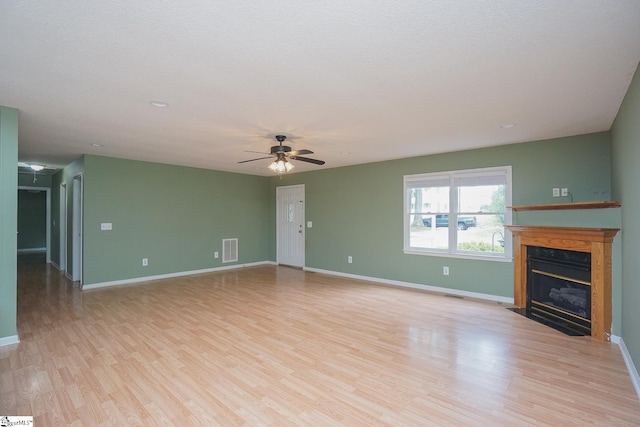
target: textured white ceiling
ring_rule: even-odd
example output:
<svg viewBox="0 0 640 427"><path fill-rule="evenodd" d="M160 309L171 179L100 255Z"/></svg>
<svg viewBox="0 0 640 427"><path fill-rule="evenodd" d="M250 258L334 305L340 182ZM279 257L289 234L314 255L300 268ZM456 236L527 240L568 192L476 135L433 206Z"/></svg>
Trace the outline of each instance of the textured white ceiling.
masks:
<svg viewBox="0 0 640 427"><path fill-rule="evenodd" d="M294 149L307 148L316 153L308 156L327 161L325 167L296 162L295 172L449 151L609 130L640 59L640 0L436 1L417 0L233 1L191 0L187 2L150 0L89 2L1 0L0 5L0 104L20 109L19 161L62 166L86 153L262 175L268 175L268 160L239 164L236 162L261 156L244 150L268 151L275 134L285 133ZM170 103L168 108L151 107L153 99ZM514 128L501 129L503 123L516 123Z"/></svg>

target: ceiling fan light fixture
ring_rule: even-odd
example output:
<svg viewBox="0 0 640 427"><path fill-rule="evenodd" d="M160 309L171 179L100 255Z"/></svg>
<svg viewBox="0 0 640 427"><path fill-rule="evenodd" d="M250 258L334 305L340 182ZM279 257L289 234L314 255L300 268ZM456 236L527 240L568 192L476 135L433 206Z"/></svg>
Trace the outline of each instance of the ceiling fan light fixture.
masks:
<svg viewBox="0 0 640 427"><path fill-rule="evenodd" d="M313 154L313 152L307 149L300 149L294 150L289 146L282 145L286 139L286 135L276 135L275 137L279 144L279 145L272 146L269 153L263 153L269 157L264 157L241 161L237 163L244 163L276 157L276 159L267 167L270 169L280 175L290 171L295 167L288 159L321 165L325 165L324 161L301 156L308 154ZM250 151L255 152L262 153L257 151Z"/></svg>
<svg viewBox="0 0 640 427"><path fill-rule="evenodd" d="M30 168L35 171L40 171L44 169L45 167L43 165L33 164L29 164Z"/></svg>
<svg viewBox="0 0 640 427"><path fill-rule="evenodd" d="M294 165L286 160L281 158L282 159L278 159L269 165L269 169L279 174L282 174L291 171L294 167Z"/></svg>

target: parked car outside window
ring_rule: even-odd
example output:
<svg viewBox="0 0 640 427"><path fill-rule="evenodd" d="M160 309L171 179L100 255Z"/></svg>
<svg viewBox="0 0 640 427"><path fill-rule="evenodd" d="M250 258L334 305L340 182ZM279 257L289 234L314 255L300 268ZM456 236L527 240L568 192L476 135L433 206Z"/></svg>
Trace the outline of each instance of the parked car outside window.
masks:
<svg viewBox="0 0 640 427"><path fill-rule="evenodd" d="M457 228L460 230L466 230L470 227L474 227L477 226L477 218L474 216L459 216L457 219ZM441 227L448 227L449 221L448 214L436 214L435 217L435 224L436 228ZM424 226L431 227L432 221L432 217L427 217L422 219Z"/></svg>

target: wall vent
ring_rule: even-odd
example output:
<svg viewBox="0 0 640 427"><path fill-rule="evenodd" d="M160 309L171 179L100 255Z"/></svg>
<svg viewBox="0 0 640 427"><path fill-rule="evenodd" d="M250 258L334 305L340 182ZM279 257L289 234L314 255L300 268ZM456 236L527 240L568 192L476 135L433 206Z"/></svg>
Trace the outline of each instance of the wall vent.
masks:
<svg viewBox="0 0 640 427"><path fill-rule="evenodd" d="M237 237L232 239L223 239L222 244L223 248L222 255L222 263L234 262L238 262L238 241Z"/></svg>

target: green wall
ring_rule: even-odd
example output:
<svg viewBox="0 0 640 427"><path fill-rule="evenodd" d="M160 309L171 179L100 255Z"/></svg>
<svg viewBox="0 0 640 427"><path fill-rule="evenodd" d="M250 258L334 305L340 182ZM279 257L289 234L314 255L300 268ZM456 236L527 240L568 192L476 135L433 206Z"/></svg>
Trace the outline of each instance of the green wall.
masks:
<svg viewBox="0 0 640 427"><path fill-rule="evenodd" d="M17 309L17 273L16 269L17 257L17 173L18 151L18 110L0 106L0 340L6 339L10 340L17 335L16 321Z"/></svg>
<svg viewBox="0 0 640 427"><path fill-rule="evenodd" d="M305 184L306 220L313 222L313 228L306 230L306 267L371 277L507 297L513 297L513 263L403 254L403 176L410 174L511 165L513 176L513 203L517 205L561 202L569 199L552 197L552 187L568 187L575 201L610 200L611 191L610 146L609 132L457 152L301 173L271 178L270 202L274 213L275 187L287 185ZM534 215L514 214L515 223L525 224L620 227L620 209L605 210L567 211ZM620 330L620 287L619 282L614 292L614 333ZM444 265L450 266L450 276L441 275ZM353 264L346 263L348 255L353 256ZM275 238L272 231L269 241L274 242Z"/></svg>
<svg viewBox="0 0 640 427"><path fill-rule="evenodd" d="M19 172L18 175L18 186L23 187L32 187L51 188L52 182L52 175L47 175L37 174L36 178L36 182L34 184L34 177L33 173L29 173Z"/></svg>
<svg viewBox="0 0 640 427"><path fill-rule="evenodd" d="M33 190L18 190L18 225L17 246L18 250L37 249L46 248L46 203L47 199L45 191Z"/></svg>
<svg viewBox="0 0 640 427"><path fill-rule="evenodd" d="M157 275L265 261L269 259L268 234L271 227L268 215L268 180L262 177L178 166L95 156L84 156L84 285ZM237 263L222 264L222 242L223 238L238 238L239 259ZM113 231L101 231L101 223L112 223ZM142 258L150 259L147 267L142 266ZM214 259L214 251L219 252L220 258Z"/></svg>
<svg viewBox="0 0 640 427"><path fill-rule="evenodd" d="M611 131L612 139L613 197L622 201L622 297L622 337L638 371L640 371L640 265L637 258L640 251L640 221L636 220L640 207L640 85L640 75L637 71L620 109Z"/></svg>

